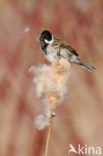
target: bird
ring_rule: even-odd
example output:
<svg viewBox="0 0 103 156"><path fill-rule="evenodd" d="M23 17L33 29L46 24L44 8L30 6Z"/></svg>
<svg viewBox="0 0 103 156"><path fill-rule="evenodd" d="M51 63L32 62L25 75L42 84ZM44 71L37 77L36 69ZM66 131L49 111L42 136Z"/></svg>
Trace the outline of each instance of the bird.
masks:
<svg viewBox="0 0 103 156"><path fill-rule="evenodd" d="M77 64L84 68L88 71L91 71L95 69L95 67L89 65L82 61L78 58L79 56L76 50L69 45L69 44L64 41L60 39L56 38L55 37L49 30L43 30L40 35L39 39L41 46L42 51L44 55L50 63L54 63L59 61L56 61L62 58L66 59L68 62Z"/></svg>

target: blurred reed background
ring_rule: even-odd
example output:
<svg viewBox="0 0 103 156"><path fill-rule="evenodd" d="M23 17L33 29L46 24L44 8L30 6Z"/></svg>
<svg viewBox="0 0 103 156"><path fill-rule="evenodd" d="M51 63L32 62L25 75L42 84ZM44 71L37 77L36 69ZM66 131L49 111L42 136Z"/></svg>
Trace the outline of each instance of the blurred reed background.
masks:
<svg viewBox="0 0 103 156"><path fill-rule="evenodd" d="M48 63L45 59L41 51L39 42L35 39L40 35L41 30L48 29L56 36L63 39L73 46L77 50L80 55L80 58L89 64L95 66L96 70L90 73L76 65L72 65L72 71L68 89L69 87L69 98L57 109L52 131L52 136L49 147L49 156L65 156L69 155L73 156L76 154L68 154L69 144L73 144L76 148L78 144L92 146L98 146L103 147L103 94L103 29L103 0L92 0L94 1L86 0L51 0L53 1L45 0L1 0L0 3L0 156L41 156L44 150L47 130L39 131L34 128L34 117L41 112L41 101L36 98L35 91L35 87L32 82L33 75L27 71L31 65L37 65L43 63ZM27 31L28 26L31 30Z"/></svg>

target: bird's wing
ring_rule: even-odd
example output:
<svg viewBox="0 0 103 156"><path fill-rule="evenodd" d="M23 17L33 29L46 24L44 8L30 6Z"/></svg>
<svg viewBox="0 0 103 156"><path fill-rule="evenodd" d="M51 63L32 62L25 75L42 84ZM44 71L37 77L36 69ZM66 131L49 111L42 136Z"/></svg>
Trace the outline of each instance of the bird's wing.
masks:
<svg viewBox="0 0 103 156"><path fill-rule="evenodd" d="M75 54L73 55L79 56L75 49L74 49L69 45L65 42L63 40L60 45L60 49L65 49L69 55Z"/></svg>
<svg viewBox="0 0 103 156"><path fill-rule="evenodd" d="M53 44L54 46L58 46L59 44L59 48L62 50L64 50L69 54L67 55L71 55L70 56L74 54L75 56L79 56L75 49L72 48L69 44L64 41L60 39L55 38L55 42Z"/></svg>

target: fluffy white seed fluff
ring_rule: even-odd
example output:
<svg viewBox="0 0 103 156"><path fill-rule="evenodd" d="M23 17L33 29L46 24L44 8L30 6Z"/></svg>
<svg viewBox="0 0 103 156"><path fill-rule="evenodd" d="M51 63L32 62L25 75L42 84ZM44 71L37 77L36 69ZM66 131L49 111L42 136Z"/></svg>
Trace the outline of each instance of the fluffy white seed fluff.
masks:
<svg viewBox="0 0 103 156"><path fill-rule="evenodd" d="M59 64L53 63L55 64L48 65L44 64L37 67L32 66L30 69L31 73L32 71L34 75L33 83L34 82L36 86L36 93L38 97L42 99L43 103L43 113L40 115L36 117L35 124L36 128L37 128L40 130L48 126L49 125L49 121L51 114L51 112L54 112L57 106L63 102L66 98L68 94L68 86L70 71L70 63L63 59L62 58L59 62Z"/></svg>

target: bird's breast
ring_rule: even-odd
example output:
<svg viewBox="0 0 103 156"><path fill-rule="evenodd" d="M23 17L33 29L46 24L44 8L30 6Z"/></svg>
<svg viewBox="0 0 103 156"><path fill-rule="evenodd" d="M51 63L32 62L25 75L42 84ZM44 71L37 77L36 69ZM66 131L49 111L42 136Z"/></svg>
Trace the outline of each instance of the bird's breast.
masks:
<svg viewBox="0 0 103 156"><path fill-rule="evenodd" d="M52 63L57 61L57 47L49 46L48 45L46 52L47 50L47 54L45 56L48 60L48 61Z"/></svg>

